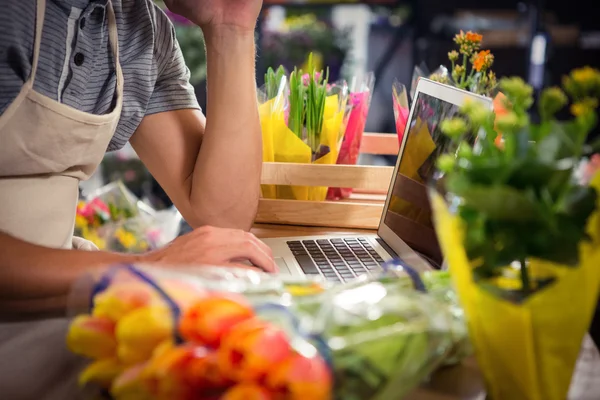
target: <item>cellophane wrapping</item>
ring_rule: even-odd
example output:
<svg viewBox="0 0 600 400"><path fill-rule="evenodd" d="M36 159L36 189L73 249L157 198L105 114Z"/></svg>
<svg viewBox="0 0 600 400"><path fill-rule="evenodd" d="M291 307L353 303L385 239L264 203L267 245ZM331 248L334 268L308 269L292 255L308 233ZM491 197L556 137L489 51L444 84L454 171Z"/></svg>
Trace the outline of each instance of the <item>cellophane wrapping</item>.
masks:
<svg viewBox="0 0 600 400"><path fill-rule="evenodd" d="M258 94L263 143L263 162L284 162L310 164L336 164L349 113L348 104L348 87L346 82L340 82L334 85L328 83L322 72L311 71L310 74L305 74L300 70L296 70L288 76L282 67L276 71L268 70L265 86L260 89ZM320 201L325 200L327 193L327 187L288 186L262 185L262 197L273 199L313 200Z"/></svg>
<svg viewBox="0 0 600 400"><path fill-rule="evenodd" d="M469 351L465 325L447 274L439 271L429 272L421 276L400 274L393 268L379 277L364 277L346 285L331 286L322 280L292 280L250 270L207 267L156 269L141 265L128 265L114 268L97 275L84 277L74 287L70 302L73 318L67 338L70 350L91 360L80 376L80 385L99 389L115 400L164 399L336 399L353 400L401 398L440 365L458 360Z"/></svg>
<svg viewBox="0 0 600 400"><path fill-rule="evenodd" d="M396 130L400 146L402 143L403 137L408 119L410 110L406 87L396 79L392 86L392 94L393 106Z"/></svg>
<svg viewBox="0 0 600 400"><path fill-rule="evenodd" d="M352 165L356 165L359 156L361 143L369 111L375 80L374 74L371 72L362 77L354 77L351 82L349 98L349 104L350 110L345 132L337 160L337 164ZM326 197L330 200L335 200L347 198L352 194L352 188L330 188Z"/></svg>
<svg viewBox="0 0 600 400"><path fill-rule="evenodd" d="M178 234L181 221L181 216L175 208L158 211L142 202L132 193L125 186L121 181L115 181L101 188L80 200L77 209L74 234L92 242L101 250L115 251L129 253L142 253L162 246L175 238Z"/></svg>

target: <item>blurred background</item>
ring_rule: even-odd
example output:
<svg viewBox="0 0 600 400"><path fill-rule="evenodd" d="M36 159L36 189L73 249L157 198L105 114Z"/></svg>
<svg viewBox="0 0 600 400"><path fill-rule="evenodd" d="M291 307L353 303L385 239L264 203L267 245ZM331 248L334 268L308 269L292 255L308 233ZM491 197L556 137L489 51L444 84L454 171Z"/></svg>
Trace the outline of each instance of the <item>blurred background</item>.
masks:
<svg viewBox="0 0 600 400"><path fill-rule="evenodd" d="M308 54L313 52L317 66L329 67L331 79L345 78L371 71L375 73L376 81L365 131L395 134L391 84L395 78L409 87L415 65L425 65L431 72L447 61L447 52L454 48L453 37L459 30L471 30L483 34L483 48L490 49L495 56L494 70L498 76L518 75L537 88L560 83L561 77L573 68L588 65L598 67L600 63L600 21L595 10L594 2L489 0L484 2L473 0L450 1L446 0L314 1L299 1L265 0L257 30L257 81L260 86L267 67L283 65L290 69L305 64ZM137 160L131 148L127 147L121 151L109 154L96 177L83 185L84 191L93 189L102 183L122 178L138 197L148 197L159 207L171 203ZM204 46L201 30L178 16L168 13L176 28L176 32L200 105L206 110L206 75ZM390 165L394 159L363 159L358 162Z"/></svg>

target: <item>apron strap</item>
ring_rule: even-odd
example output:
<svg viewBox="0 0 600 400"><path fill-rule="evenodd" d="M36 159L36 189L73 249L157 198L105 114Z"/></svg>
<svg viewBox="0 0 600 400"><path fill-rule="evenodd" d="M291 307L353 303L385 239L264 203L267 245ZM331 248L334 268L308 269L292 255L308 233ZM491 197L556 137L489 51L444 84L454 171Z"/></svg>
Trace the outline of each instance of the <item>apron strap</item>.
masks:
<svg viewBox="0 0 600 400"><path fill-rule="evenodd" d="M35 27L34 48L33 53L32 68L30 78L26 84L33 86L38 67L40 50L44 23L45 14L46 6L46 0L37 0L36 16Z"/></svg>
<svg viewBox="0 0 600 400"><path fill-rule="evenodd" d="M113 5L111 0L109 0L107 5L108 11L108 21L109 39L115 64L116 76L116 88L115 95L119 97L117 97L117 104L120 104L122 100L123 88L124 87L123 80L123 75L120 62L119 55L119 48L118 33L115 13Z"/></svg>

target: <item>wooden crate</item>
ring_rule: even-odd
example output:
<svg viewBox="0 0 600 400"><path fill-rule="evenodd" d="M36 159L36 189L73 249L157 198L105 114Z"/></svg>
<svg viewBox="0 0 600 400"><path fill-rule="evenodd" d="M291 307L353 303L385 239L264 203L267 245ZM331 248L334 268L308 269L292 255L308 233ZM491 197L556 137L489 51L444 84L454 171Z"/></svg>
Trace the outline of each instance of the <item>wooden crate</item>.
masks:
<svg viewBox="0 0 600 400"><path fill-rule="evenodd" d="M353 195L348 199L337 201L312 201L265 199L260 199L256 222L261 223L362 229L376 229L379 223L394 167L347 165L331 165L280 163L264 163L261 180L261 184L276 185L293 185L317 187L321 186L332 187L353 188ZM393 134L365 133L361 143L360 154L397 155L399 148L397 135Z"/></svg>

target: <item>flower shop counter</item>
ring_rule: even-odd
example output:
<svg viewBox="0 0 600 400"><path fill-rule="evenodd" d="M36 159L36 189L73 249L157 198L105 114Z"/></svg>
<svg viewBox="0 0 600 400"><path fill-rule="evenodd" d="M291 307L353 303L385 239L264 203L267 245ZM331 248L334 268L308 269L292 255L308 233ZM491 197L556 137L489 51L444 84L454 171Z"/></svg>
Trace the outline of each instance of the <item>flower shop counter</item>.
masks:
<svg viewBox="0 0 600 400"><path fill-rule="evenodd" d="M429 381L425 382L411 394L404 398L404 400L483 400L485 396L483 379L474 357L466 358L460 365L441 368L433 375ZM350 234L373 233L373 231L367 230L313 227L286 225L256 224L251 231L259 238L268 238L330 234Z"/></svg>

